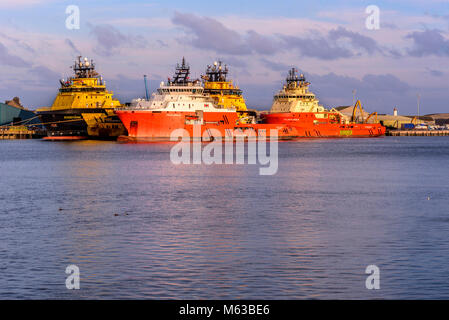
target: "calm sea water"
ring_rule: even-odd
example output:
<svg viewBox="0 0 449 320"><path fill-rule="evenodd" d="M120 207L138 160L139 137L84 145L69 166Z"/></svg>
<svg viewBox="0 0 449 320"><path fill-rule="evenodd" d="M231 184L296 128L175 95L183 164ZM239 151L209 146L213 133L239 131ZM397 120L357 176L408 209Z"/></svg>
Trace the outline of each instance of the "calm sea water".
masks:
<svg viewBox="0 0 449 320"><path fill-rule="evenodd" d="M257 165L173 165L169 160L170 144L123 144L112 142L92 142L0 141L0 299L94 298L257 299L393 298L406 299L449 298L449 137L386 137L375 139L316 140L279 143L279 172L273 176L260 176ZM65 268L71 264L78 265L81 275L81 290L67 290ZM380 290L367 290L365 268L373 263L380 268Z"/></svg>

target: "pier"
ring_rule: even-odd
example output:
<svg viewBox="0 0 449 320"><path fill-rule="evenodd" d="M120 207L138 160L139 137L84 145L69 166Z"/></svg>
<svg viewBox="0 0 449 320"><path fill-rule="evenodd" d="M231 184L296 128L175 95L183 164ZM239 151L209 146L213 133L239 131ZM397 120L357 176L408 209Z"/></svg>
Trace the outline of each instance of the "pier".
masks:
<svg viewBox="0 0 449 320"><path fill-rule="evenodd" d="M449 130L389 130L386 132L386 136L449 136Z"/></svg>
<svg viewBox="0 0 449 320"><path fill-rule="evenodd" d="M45 132L44 130L36 129L30 129L25 126L12 126L8 127L0 128L0 140L21 139L28 139L41 138L45 136Z"/></svg>

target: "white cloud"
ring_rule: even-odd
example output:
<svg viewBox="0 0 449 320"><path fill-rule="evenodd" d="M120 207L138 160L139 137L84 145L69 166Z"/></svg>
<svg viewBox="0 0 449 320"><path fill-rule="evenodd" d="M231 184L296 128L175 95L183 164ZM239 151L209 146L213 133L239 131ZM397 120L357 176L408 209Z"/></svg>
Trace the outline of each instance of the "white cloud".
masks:
<svg viewBox="0 0 449 320"><path fill-rule="evenodd" d="M0 0L0 8L10 9L26 7L31 6L48 3L50 2L54 2L56 0Z"/></svg>

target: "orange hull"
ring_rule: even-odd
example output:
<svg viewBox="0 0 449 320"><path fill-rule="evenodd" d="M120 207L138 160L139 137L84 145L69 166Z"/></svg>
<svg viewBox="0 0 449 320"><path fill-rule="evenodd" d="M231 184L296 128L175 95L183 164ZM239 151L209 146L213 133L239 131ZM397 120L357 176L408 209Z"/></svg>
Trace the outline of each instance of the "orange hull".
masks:
<svg viewBox="0 0 449 320"><path fill-rule="evenodd" d="M56 141L66 141L81 140L85 140L89 138L86 136L46 136L48 137L44 137L43 140Z"/></svg>
<svg viewBox="0 0 449 320"><path fill-rule="evenodd" d="M281 124L238 124L238 115L234 112L203 112L202 119L194 112L165 111L133 110L117 110L116 113L128 131L128 137L120 137L120 140L133 141L170 141L173 131L179 129L184 129L187 136L193 139L201 139L210 140L218 138L230 139L234 139L240 136L251 137L264 136L268 139L273 138L271 130L276 130L276 138L283 140L296 138L298 135L297 130L292 126Z"/></svg>
<svg viewBox="0 0 449 320"><path fill-rule="evenodd" d="M263 122L267 124L282 124L291 126L295 128L299 138L326 138L349 137L375 137L385 135L386 128L379 124L359 124L355 123L351 124L342 124L335 120L328 118L333 113L322 113L327 116L324 118L317 118L314 113L275 113L271 114L263 115Z"/></svg>

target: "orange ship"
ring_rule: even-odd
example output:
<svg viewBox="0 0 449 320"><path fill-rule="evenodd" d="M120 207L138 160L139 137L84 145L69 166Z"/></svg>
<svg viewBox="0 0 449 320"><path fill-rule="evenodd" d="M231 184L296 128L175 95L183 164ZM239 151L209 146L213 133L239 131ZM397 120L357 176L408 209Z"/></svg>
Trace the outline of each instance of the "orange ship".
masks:
<svg viewBox="0 0 449 320"><path fill-rule="evenodd" d="M134 99L130 107L116 110L116 113L128 131L128 136L122 136L118 140L127 141L174 141L170 136L188 137L194 140L201 140L210 141L216 139L235 139L239 137L264 137L268 139L292 139L298 135L296 129L292 126L280 123L266 124L257 124L255 120L242 122L240 114L231 106L219 106L211 95L205 92L199 80L189 80L190 69L183 58L181 65L177 65L176 72L173 79L169 78L167 83L162 82L160 86L150 99Z"/></svg>
<svg viewBox="0 0 449 320"><path fill-rule="evenodd" d="M344 115L334 109L329 111L319 104L319 101L313 93L309 91L310 82L307 82L303 74L297 76L297 70L293 68L290 71L283 89L276 94L269 114L262 114L262 122L268 124L281 124L293 126L295 128L299 138L323 138L346 137L374 137L384 135L386 128L378 123L357 123L353 122L354 119L347 120Z"/></svg>

